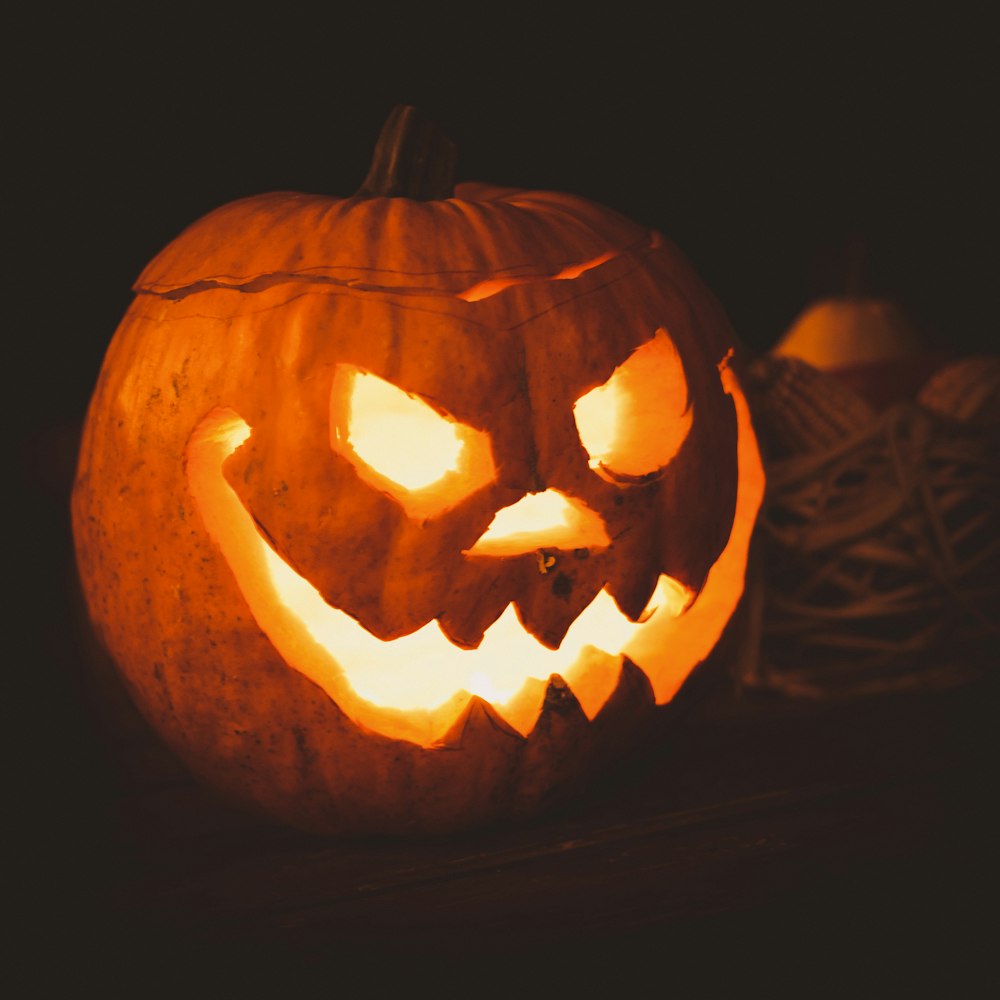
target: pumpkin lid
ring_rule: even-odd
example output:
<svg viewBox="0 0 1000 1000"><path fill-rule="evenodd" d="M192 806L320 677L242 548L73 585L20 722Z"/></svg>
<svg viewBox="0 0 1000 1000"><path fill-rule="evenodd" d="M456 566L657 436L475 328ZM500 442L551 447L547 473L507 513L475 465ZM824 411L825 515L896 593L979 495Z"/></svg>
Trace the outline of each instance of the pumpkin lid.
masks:
<svg viewBox="0 0 1000 1000"><path fill-rule="evenodd" d="M148 264L134 285L134 291L177 297L207 288L231 287L248 291L274 283L299 280L417 294L460 294L486 280L548 276L647 244L649 231L607 208L573 195L495 187L483 184L458 185L455 199L421 201L398 197L340 199L283 191L251 197L222 206L191 225Z"/></svg>

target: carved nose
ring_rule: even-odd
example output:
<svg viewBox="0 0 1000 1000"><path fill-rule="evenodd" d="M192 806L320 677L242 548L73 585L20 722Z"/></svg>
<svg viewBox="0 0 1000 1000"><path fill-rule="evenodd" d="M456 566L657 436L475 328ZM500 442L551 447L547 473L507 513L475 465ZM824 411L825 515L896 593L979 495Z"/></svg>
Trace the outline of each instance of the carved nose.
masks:
<svg viewBox="0 0 1000 1000"><path fill-rule="evenodd" d="M527 494L514 504L500 510L485 531L465 554L487 556L512 556L544 548L569 549L607 547L610 543L602 518L579 499L571 497L554 489L548 489L543 492Z"/></svg>

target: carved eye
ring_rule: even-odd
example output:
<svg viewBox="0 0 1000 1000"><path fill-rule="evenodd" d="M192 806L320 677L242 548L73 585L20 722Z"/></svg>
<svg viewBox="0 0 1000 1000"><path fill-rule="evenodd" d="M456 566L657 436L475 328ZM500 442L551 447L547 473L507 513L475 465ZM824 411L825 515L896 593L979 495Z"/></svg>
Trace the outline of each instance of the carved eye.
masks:
<svg viewBox="0 0 1000 1000"><path fill-rule="evenodd" d="M667 332L660 328L652 339L638 348L615 370L607 381L579 398L574 405L574 415L580 440L588 454L591 468L608 481L623 483L647 478L665 467L675 457L691 429L693 410L689 403L687 385L680 357Z"/></svg>
<svg viewBox="0 0 1000 1000"><path fill-rule="evenodd" d="M424 519L444 512L495 478L495 469L488 434L462 423L382 379L348 364L336 367L331 394L331 448L351 461L362 480L396 500L410 517Z"/></svg>

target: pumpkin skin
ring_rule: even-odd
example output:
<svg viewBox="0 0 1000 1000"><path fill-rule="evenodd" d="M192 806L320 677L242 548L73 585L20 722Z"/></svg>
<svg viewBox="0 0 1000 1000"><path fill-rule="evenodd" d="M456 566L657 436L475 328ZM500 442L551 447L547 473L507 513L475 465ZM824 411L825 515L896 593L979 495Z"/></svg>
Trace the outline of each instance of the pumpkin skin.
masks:
<svg viewBox="0 0 1000 1000"><path fill-rule="evenodd" d="M720 307L672 244L608 209L569 195L461 185L452 199L330 198L282 192L234 202L194 224L150 263L135 285L136 297L112 341L88 412L72 504L78 566L92 621L144 715L194 771L234 798L300 828L321 833L427 833L461 829L524 814L588 777L627 742L711 652L741 596L749 536L763 489L763 475L743 396L728 363L733 337ZM527 679L502 705L460 689L439 704L412 709L374 704L345 681L334 650L322 652L262 590L247 582L225 532L242 520L255 524L270 550L376 642L390 644L435 622L460 655L473 656L494 621L513 605L531 645L554 650L596 597L606 592L629 621L641 618L659 579L668 579L687 596L683 612L655 613L620 650L582 655L583 666ZM336 381L346 372L370 375L489 440L491 473L452 501L415 516L336 441ZM686 427L668 461L645 474L615 476L597 466L583 444L573 407L651 345L682 374L673 398L656 401ZM497 514L522 498L554 490L581 503L603 524L608 544L579 548L541 543L502 557L469 553ZM243 425L242 444L214 451L222 426ZM214 489L234 506L210 515L205 496Z"/></svg>

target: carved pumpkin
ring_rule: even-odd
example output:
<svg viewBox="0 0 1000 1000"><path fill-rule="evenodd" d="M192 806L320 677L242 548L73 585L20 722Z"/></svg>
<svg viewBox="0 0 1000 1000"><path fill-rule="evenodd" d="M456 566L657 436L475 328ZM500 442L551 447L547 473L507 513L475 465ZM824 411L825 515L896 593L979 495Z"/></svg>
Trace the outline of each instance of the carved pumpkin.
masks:
<svg viewBox="0 0 1000 1000"><path fill-rule="evenodd" d="M744 399L729 363L732 336L720 307L669 242L607 209L570 195L459 185L452 197L427 200L366 194L342 199L279 192L234 202L196 222L148 265L108 352L86 423L73 501L79 570L92 618L141 710L193 769L234 796L304 829L329 832L450 830L524 813L597 767L712 651L740 598L750 533L762 490L762 473Z"/></svg>

